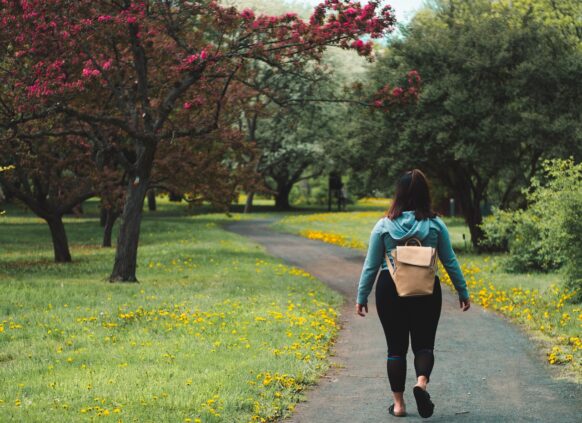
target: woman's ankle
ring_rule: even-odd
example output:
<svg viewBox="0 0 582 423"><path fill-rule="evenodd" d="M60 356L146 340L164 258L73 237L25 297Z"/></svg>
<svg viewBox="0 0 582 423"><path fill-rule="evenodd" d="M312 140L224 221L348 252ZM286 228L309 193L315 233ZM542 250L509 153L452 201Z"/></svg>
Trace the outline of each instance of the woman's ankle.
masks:
<svg viewBox="0 0 582 423"><path fill-rule="evenodd" d="M415 386L421 387L424 390L426 390L428 383L428 379L426 376L422 376L422 375L417 378L417 382Z"/></svg>
<svg viewBox="0 0 582 423"><path fill-rule="evenodd" d="M396 406L400 406L404 407L404 392L392 392L392 396L394 397L394 405Z"/></svg>
<svg viewBox="0 0 582 423"><path fill-rule="evenodd" d="M404 401L403 392L393 392L394 408L394 412L398 415L405 413L406 410Z"/></svg>

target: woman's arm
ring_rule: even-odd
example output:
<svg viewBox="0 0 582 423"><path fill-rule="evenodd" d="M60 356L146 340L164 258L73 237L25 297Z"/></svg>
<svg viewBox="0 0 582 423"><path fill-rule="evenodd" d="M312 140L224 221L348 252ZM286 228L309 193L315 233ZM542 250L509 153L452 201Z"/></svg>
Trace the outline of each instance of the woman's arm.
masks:
<svg viewBox="0 0 582 423"><path fill-rule="evenodd" d="M368 297L371 291L379 269L382 263L385 248L382 241L382 232L380 228L382 223L381 219L375 226L371 233L366 257L360 279L358 289L357 304L366 305Z"/></svg>
<svg viewBox="0 0 582 423"><path fill-rule="evenodd" d="M459 295L459 300L465 300L469 298L469 295L466 282L461 270L459 263L453 250L448 230L442 219L436 219L439 223L440 229L438 240L438 245L437 250L439 258L446 270L453 284Z"/></svg>

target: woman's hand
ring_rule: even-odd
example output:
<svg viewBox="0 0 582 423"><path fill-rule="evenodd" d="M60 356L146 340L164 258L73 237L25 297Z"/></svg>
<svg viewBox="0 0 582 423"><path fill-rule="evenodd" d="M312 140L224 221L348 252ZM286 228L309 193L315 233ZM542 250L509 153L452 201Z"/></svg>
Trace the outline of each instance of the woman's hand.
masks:
<svg viewBox="0 0 582 423"><path fill-rule="evenodd" d="M368 308L367 304L363 305L359 304L356 304L356 314L365 317L368 312ZM365 314L364 312L365 310Z"/></svg>
<svg viewBox="0 0 582 423"><path fill-rule="evenodd" d="M469 298L462 300L463 299L459 299L460 305L460 307L464 313L466 311L470 308L470 299Z"/></svg>

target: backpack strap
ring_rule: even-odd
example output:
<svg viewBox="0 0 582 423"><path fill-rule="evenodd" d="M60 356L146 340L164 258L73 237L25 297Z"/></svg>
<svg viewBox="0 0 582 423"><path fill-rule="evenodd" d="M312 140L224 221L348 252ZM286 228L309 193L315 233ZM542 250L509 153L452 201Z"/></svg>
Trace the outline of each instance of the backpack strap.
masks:
<svg viewBox="0 0 582 423"><path fill-rule="evenodd" d="M388 269L393 280L394 280L394 276L395 270L394 266L393 266L389 256L386 252L385 256ZM394 249L393 251L395 251Z"/></svg>

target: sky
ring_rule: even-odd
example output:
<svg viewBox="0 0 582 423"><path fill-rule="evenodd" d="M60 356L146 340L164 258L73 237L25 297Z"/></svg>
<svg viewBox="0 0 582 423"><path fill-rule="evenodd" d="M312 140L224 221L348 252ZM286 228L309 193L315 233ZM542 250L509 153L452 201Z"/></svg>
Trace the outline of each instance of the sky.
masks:
<svg viewBox="0 0 582 423"><path fill-rule="evenodd" d="M391 5L395 11L398 22L404 22L408 20L414 13L416 11L421 8L423 4L423 0L389 0L387 3Z"/></svg>

